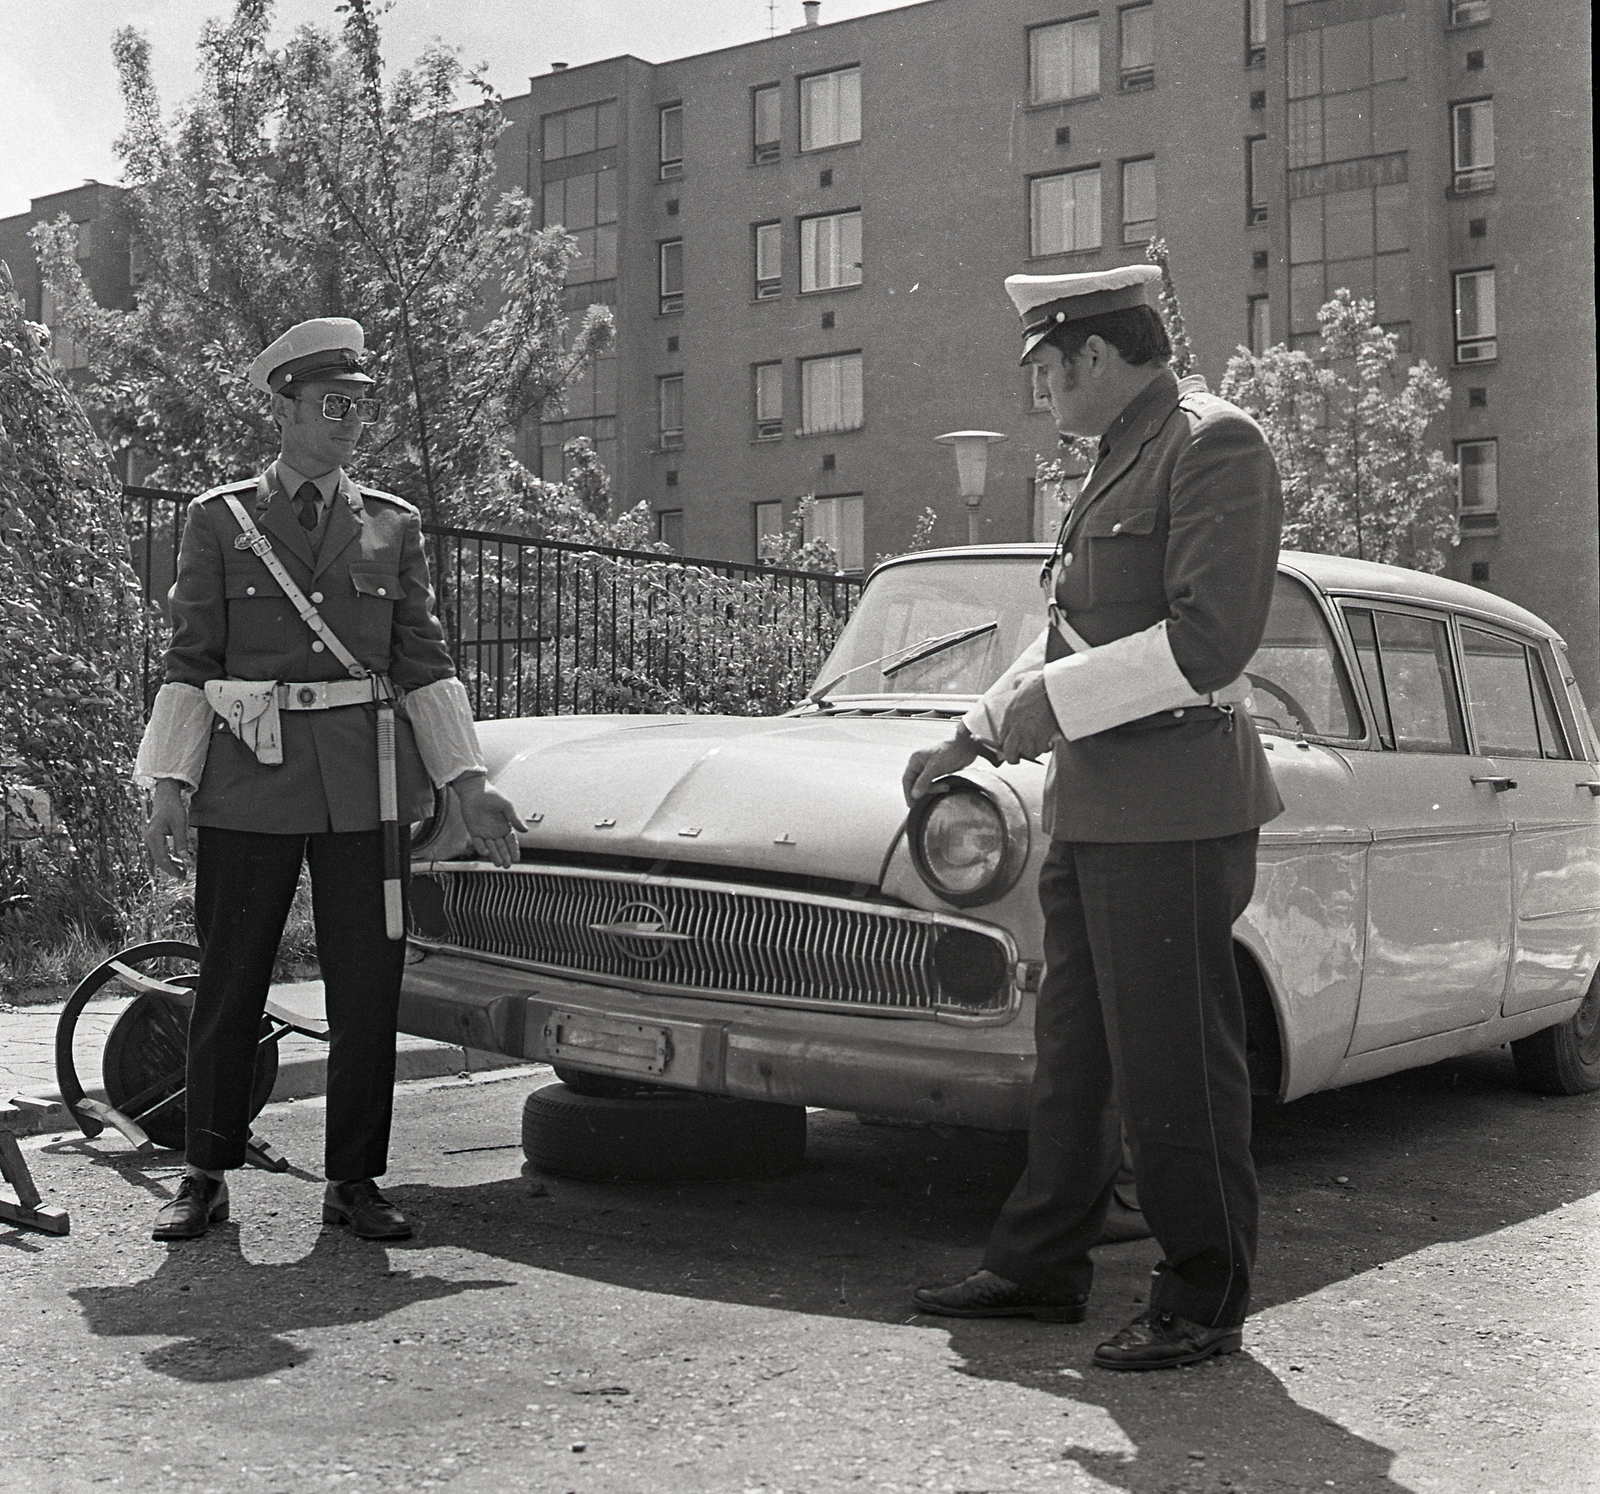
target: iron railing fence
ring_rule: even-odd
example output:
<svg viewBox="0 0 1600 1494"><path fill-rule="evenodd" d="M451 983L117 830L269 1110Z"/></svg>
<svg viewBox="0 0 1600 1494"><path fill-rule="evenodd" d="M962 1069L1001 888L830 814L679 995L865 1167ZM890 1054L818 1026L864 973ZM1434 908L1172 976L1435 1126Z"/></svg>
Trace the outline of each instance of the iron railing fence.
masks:
<svg viewBox="0 0 1600 1494"><path fill-rule="evenodd" d="M802 697L850 614L862 584L858 578L633 550L589 546L436 524L423 525L441 615L457 665L479 718L606 712L682 711L753 715L781 712ZM166 596L173 579L189 494L127 486L123 497L132 553L145 598L141 674L147 710L160 681L160 658L167 639Z"/></svg>

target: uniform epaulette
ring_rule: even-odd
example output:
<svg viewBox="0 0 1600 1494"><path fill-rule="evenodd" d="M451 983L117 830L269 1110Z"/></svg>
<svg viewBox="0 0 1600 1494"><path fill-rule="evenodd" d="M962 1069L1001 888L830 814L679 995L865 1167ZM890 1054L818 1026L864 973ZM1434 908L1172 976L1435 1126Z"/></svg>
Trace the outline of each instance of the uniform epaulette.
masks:
<svg viewBox="0 0 1600 1494"><path fill-rule="evenodd" d="M237 493L248 490L254 491L257 479L250 478L217 486L199 494L193 501L197 503L202 503L232 493Z"/></svg>
<svg viewBox="0 0 1600 1494"><path fill-rule="evenodd" d="M390 503L410 512L420 514L420 508L408 500L392 493L358 484L358 490L364 500L377 499Z"/></svg>

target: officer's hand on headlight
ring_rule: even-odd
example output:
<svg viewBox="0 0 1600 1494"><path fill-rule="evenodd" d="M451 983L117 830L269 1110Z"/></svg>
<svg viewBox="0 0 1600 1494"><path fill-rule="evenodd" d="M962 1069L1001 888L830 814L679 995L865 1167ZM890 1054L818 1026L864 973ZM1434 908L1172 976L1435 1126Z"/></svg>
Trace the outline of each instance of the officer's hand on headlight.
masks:
<svg viewBox="0 0 1600 1494"><path fill-rule="evenodd" d="M931 748L921 749L911 755L902 777L902 790L908 806L913 804L927 793L937 778L959 771L970 764L979 754L970 738L959 736Z"/></svg>
<svg viewBox="0 0 1600 1494"><path fill-rule="evenodd" d="M1021 760L1036 760L1050 750L1052 742L1060 729L1049 700L1042 675L1035 675L1019 686L1007 704L1000 725L1000 755L1006 763L1015 763Z"/></svg>
<svg viewBox="0 0 1600 1494"><path fill-rule="evenodd" d="M507 868L520 858L514 832L528 828L517 815L513 805L506 797L488 786L484 774L470 774L457 779L450 785L457 795L463 821L475 857Z"/></svg>
<svg viewBox="0 0 1600 1494"><path fill-rule="evenodd" d="M187 875L189 851L189 820L182 794L183 784L177 779L159 779L154 788L151 811L143 833L143 840L157 869L172 878L182 878Z"/></svg>

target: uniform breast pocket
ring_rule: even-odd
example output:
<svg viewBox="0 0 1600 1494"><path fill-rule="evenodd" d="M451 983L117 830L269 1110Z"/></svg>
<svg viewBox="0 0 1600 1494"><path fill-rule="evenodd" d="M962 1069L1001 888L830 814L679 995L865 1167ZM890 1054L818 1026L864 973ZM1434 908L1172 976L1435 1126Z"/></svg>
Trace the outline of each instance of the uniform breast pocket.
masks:
<svg viewBox="0 0 1600 1494"><path fill-rule="evenodd" d="M1085 581L1091 593L1093 606L1129 603L1163 595L1164 545L1158 531L1156 506L1128 509L1104 509L1087 517L1079 538L1086 563Z"/></svg>
<svg viewBox="0 0 1600 1494"><path fill-rule="evenodd" d="M381 602L394 602L399 599L401 592L398 570L379 562L353 562L348 569L354 589L359 596Z"/></svg>
<svg viewBox="0 0 1600 1494"><path fill-rule="evenodd" d="M254 599L277 598L282 596L281 590L272 579L264 566L250 567L229 568L224 574L224 596L230 602L244 602Z"/></svg>

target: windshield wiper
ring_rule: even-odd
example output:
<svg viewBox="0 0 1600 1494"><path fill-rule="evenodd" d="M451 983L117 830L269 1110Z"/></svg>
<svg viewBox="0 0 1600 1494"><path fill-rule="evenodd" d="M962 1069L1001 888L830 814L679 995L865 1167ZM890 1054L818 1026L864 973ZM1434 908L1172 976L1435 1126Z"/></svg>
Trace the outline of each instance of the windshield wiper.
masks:
<svg viewBox="0 0 1600 1494"><path fill-rule="evenodd" d="M883 664L887 659L895 661L882 670L883 676L887 678L907 667L968 640L998 630L998 621L985 623L924 639L906 649L893 650L880 657L852 667L812 691L807 697L810 702L819 705L836 686L855 673Z"/></svg>

